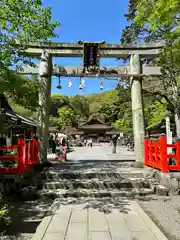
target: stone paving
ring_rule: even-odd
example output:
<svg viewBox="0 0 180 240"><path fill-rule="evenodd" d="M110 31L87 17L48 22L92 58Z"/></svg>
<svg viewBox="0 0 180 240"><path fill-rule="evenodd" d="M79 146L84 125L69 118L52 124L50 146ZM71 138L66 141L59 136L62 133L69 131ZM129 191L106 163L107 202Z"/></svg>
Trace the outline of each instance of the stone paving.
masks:
<svg viewBox="0 0 180 240"><path fill-rule="evenodd" d="M68 154L68 159L71 160L77 161L84 160L105 160L112 161L116 160L121 161L135 161L135 153L130 151L126 151L126 147L122 146L123 147L119 146L117 148L117 152L116 154L112 154L112 146L109 146L109 144L102 144L102 146L96 146L96 145L91 148L87 147L83 147L75 148L75 151Z"/></svg>
<svg viewBox="0 0 180 240"><path fill-rule="evenodd" d="M57 207L52 216L47 216L42 222L32 240L76 240L74 239L83 240L150 240L167 240L165 236L162 233L150 219L142 210L136 202L125 199L122 203L121 209L114 209L108 214L101 212L96 208L92 208L88 204L66 205L57 206Z"/></svg>
<svg viewBox="0 0 180 240"><path fill-rule="evenodd" d="M53 209L43 220L37 229L32 240L106 240L168 240L164 235L145 213L137 203L136 200L130 200L122 197L117 199L117 202L112 205L110 203L106 204L101 200L94 199L91 201L84 199L84 201L71 203L68 199L63 203L62 199L56 199L52 208ZM107 146L99 147L101 146L95 146L92 148L79 148L75 151L68 154L68 159L73 161L90 160L107 160L108 163L110 159L107 155L111 153L111 148ZM125 148L119 148L117 151L128 159L128 155L132 155L132 153L126 152ZM105 204L107 209L102 209ZM110 211L107 211L109 207Z"/></svg>

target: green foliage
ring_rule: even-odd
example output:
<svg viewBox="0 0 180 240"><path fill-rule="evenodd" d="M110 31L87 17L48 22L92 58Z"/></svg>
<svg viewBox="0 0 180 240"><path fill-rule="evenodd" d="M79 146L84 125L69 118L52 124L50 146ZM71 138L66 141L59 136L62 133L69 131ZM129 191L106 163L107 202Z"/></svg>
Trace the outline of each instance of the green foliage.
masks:
<svg viewBox="0 0 180 240"><path fill-rule="evenodd" d="M180 71L180 18L179 14L180 10L180 0L155 1L157 0L139 0L137 6L137 14L135 17L135 23L140 25L143 29L145 25L149 32L156 33L158 32L161 33L161 38L165 41L166 45L159 59L159 63L163 68L163 73L167 74L171 73L172 78L172 73L177 74L173 71L178 71L178 76Z"/></svg>
<svg viewBox="0 0 180 240"><path fill-rule="evenodd" d="M163 84L166 83L167 89L166 95L167 94L172 97L173 94L175 101L173 101L175 106L175 111L180 119L180 103L179 105L180 99L179 92L178 87L179 89L179 83L178 78L180 74L180 14L179 16L180 8L180 0L155 1L157 0L138 0L136 7L136 15L134 19L135 23L140 25L142 29L145 25L149 32L155 33L159 32L166 45L163 50L158 59L158 63L161 67L163 76L162 75L162 80ZM171 87L172 91L170 93L169 89Z"/></svg>
<svg viewBox="0 0 180 240"><path fill-rule="evenodd" d="M155 31L159 28L163 27L165 31L166 37L168 39L174 40L175 38L179 38L180 34L180 18L179 16L180 4L179 0L168 0L164 1L160 0L161 1L153 0L138 0L137 7L137 11L136 22L142 25L147 24L150 26L148 27L154 31Z"/></svg>
<svg viewBox="0 0 180 240"><path fill-rule="evenodd" d="M0 65L1 71L8 68L13 65L17 65L22 62L22 61L26 63L26 59L22 57L18 54L20 50L26 49L28 43L38 41L38 42L47 40L52 37L55 36L54 31L57 26L59 26L59 22L51 23L51 7L42 8L42 0L2 0L0 6L0 24L1 28L0 41ZM16 40L19 41L20 45L16 46Z"/></svg>
<svg viewBox="0 0 180 240"><path fill-rule="evenodd" d="M161 67L162 75L157 80L160 84L157 93L157 89L150 90L148 91L152 91L152 96L162 96L166 97L168 104L174 107L175 112L180 120L180 99L179 88L180 62L180 17L179 13L180 9L180 0L166 0L168 1L160 0L129 0L128 13L125 15L128 22L128 24L123 31L123 33L120 39L121 43L128 43L132 44L136 43L153 42L158 42L162 40L164 41L165 45L158 57L156 64ZM163 112L162 105L159 103L151 106L152 102L145 98L145 120L146 126L150 125L155 123L163 117L162 110ZM156 109L159 114L156 116L152 114L153 109ZM153 77L150 79L153 80Z"/></svg>
<svg viewBox="0 0 180 240"><path fill-rule="evenodd" d="M38 105L39 84L36 79L29 79L25 77L18 75L12 72L9 72L9 77L8 75L6 85L5 87L1 89L1 91L6 93L13 101L15 103L31 110L34 111L37 109Z"/></svg>
<svg viewBox="0 0 180 240"><path fill-rule="evenodd" d="M113 91L109 91L99 94L93 94L86 96L81 95L77 95L72 97L66 97L61 95L55 94L52 95L51 115L50 122L51 127L59 126L59 128L64 128L64 126L78 126L79 120L84 118L87 119L90 115L95 115L101 118L104 122L112 124L117 120L126 116L130 122L130 126L132 127L132 122L130 89L125 89L119 86L119 89Z"/></svg>
<svg viewBox="0 0 180 240"><path fill-rule="evenodd" d="M132 128L132 120L130 121L126 118L121 118L117 120L116 121L114 125L116 128L120 130L120 132L124 133L125 134L132 133L133 129Z"/></svg>
<svg viewBox="0 0 180 240"><path fill-rule="evenodd" d="M50 116L49 122L50 122L49 126L49 130L52 132L60 130L62 127L59 117L56 117Z"/></svg>
<svg viewBox="0 0 180 240"><path fill-rule="evenodd" d="M76 119L74 111L70 108L70 107L67 106L63 107L58 110L59 118L60 123L62 127L71 126L75 123Z"/></svg>
<svg viewBox="0 0 180 240"><path fill-rule="evenodd" d="M73 109L76 115L80 116L81 117L88 117L89 115L89 106L88 101L86 97L82 95L75 95L77 96L70 97L70 105Z"/></svg>
<svg viewBox="0 0 180 240"><path fill-rule="evenodd" d="M12 104L11 106L13 110L22 116L25 117L29 118L32 117L33 114L32 111L28 109L23 107L16 104Z"/></svg>
<svg viewBox="0 0 180 240"><path fill-rule="evenodd" d="M0 219L5 216L8 212L8 210L4 207L0 209Z"/></svg>
<svg viewBox="0 0 180 240"><path fill-rule="evenodd" d="M167 112L166 110L167 104L165 100L160 103L160 102L156 100L155 102L154 100L154 102L150 104L145 107L145 117L148 118L148 126L153 126L155 125L166 117Z"/></svg>
<svg viewBox="0 0 180 240"><path fill-rule="evenodd" d="M53 117L58 117L58 109L65 106L69 106L69 100L67 96L65 96L58 94L52 94L51 99L51 112L50 112Z"/></svg>
<svg viewBox="0 0 180 240"><path fill-rule="evenodd" d="M29 42L37 42L41 43L48 40L50 38L55 36L54 30L59 24L58 22L52 23L51 20L51 7L42 8L42 0L1 0L0 7L0 32L1 30L0 39L0 83L1 87L0 91L12 98L14 102L28 108L35 110L38 105L38 91L39 89L38 82L34 80L30 80L24 77L17 75L13 71L9 70L12 66L17 68L22 66L20 65L28 64L33 65L28 57L22 56L21 57L19 53L27 48Z"/></svg>

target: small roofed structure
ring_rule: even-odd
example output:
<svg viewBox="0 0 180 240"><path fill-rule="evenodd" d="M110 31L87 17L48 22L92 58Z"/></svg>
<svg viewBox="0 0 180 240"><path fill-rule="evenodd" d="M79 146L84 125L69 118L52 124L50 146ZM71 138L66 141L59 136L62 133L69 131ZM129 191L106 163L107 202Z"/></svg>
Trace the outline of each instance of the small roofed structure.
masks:
<svg viewBox="0 0 180 240"><path fill-rule="evenodd" d="M166 121L167 120L163 119L162 120L158 122L158 123L153 126L148 127L147 126L146 131L150 138L151 137L158 137L162 134L166 134ZM175 136L176 130L175 122L173 118L171 118L170 121L170 128L173 134L173 136Z"/></svg>
<svg viewBox="0 0 180 240"><path fill-rule="evenodd" d="M81 124L79 124L78 129L78 131L82 133L83 132L83 134L82 134L84 139L93 138L91 139L102 141L109 141L112 135L117 134L119 134L119 131L115 129L114 128L114 127L110 125L105 123L100 119L96 116L92 115L94 116L90 116L90 118L85 122Z"/></svg>
<svg viewBox="0 0 180 240"><path fill-rule="evenodd" d="M29 119L26 118L13 111L13 110L10 106L6 98L3 94L0 94L0 133L7 136L12 140L14 135L22 135L27 138L30 138L36 133L37 127L35 123Z"/></svg>

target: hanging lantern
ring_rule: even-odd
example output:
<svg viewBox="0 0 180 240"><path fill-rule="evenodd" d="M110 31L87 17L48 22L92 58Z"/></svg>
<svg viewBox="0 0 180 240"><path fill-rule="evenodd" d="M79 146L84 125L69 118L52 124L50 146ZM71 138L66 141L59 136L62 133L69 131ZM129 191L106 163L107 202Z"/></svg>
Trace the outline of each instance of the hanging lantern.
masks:
<svg viewBox="0 0 180 240"><path fill-rule="evenodd" d="M100 84L100 90L103 90L103 83L101 79Z"/></svg>
<svg viewBox="0 0 180 240"><path fill-rule="evenodd" d="M83 83L83 79L82 81L80 77L80 81L79 88L81 90L84 88Z"/></svg>
<svg viewBox="0 0 180 240"><path fill-rule="evenodd" d="M85 80L83 79L81 81L84 89L85 86Z"/></svg>
<svg viewBox="0 0 180 240"><path fill-rule="evenodd" d="M123 89L128 89L130 87L128 82L124 81L123 87L125 88Z"/></svg>
<svg viewBox="0 0 180 240"><path fill-rule="evenodd" d="M69 78L68 85L69 89L70 88L72 87L72 83L71 78Z"/></svg>
<svg viewBox="0 0 180 240"><path fill-rule="evenodd" d="M121 86L120 79L118 79L117 82L117 87L120 87Z"/></svg>
<svg viewBox="0 0 180 240"><path fill-rule="evenodd" d="M124 85L123 83L124 89L127 89L127 85L125 81L124 80Z"/></svg>
<svg viewBox="0 0 180 240"><path fill-rule="evenodd" d="M56 87L56 88L61 89L62 88L60 80L60 75L58 78L58 83Z"/></svg>

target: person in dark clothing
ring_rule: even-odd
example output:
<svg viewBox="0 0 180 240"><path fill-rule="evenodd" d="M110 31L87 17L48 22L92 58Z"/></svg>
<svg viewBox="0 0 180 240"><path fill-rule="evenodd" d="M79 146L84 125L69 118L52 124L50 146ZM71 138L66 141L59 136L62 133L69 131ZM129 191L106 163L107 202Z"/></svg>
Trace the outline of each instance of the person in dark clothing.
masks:
<svg viewBox="0 0 180 240"><path fill-rule="evenodd" d="M49 146L51 149L52 150L52 154L55 154L56 152L56 144L54 138L53 140L53 136L50 136L49 141Z"/></svg>
<svg viewBox="0 0 180 240"><path fill-rule="evenodd" d="M52 144L51 142L52 148L52 153L55 154L56 154L56 143L54 139L52 137Z"/></svg>
<svg viewBox="0 0 180 240"><path fill-rule="evenodd" d="M0 137L0 146L3 146L1 147L6 146L6 141L5 137ZM1 148L0 152L0 156L3 156L4 152Z"/></svg>
<svg viewBox="0 0 180 240"><path fill-rule="evenodd" d="M113 148L112 153L116 153L116 149L117 143L118 135L113 135L112 138Z"/></svg>

